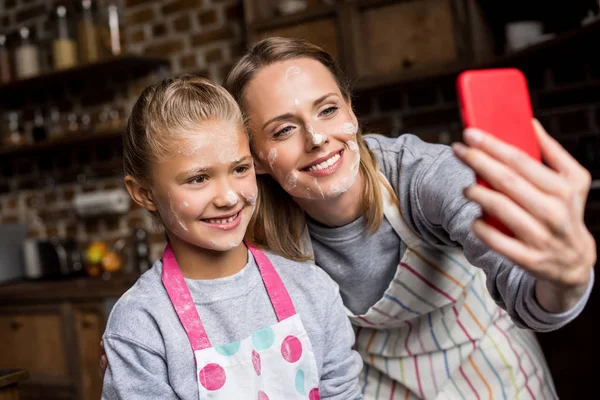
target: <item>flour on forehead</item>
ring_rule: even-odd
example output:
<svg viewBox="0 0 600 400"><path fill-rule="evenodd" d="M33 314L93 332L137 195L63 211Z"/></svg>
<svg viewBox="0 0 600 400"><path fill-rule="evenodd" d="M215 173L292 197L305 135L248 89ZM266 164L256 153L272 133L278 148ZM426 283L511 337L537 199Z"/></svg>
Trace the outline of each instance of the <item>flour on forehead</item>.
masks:
<svg viewBox="0 0 600 400"><path fill-rule="evenodd" d="M291 66L286 70L285 77L286 80L293 76L293 75L297 75L301 73L301 69L297 66Z"/></svg>
<svg viewBox="0 0 600 400"><path fill-rule="evenodd" d="M177 139L182 139L184 143L183 147L177 152L185 156L194 156L203 151L210 151L214 153L219 163L229 163L234 161L238 158L239 146L239 132L235 129L226 129L218 130L213 128L207 129L200 128L199 132L182 132L177 135Z"/></svg>

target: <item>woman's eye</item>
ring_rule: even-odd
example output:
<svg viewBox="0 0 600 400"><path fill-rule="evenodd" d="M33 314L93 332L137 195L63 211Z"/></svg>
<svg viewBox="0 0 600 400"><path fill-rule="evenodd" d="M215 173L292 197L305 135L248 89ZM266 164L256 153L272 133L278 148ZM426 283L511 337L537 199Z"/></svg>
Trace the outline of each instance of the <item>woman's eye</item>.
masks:
<svg viewBox="0 0 600 400"><path fill-rule="evenodd" d="M320 114L320 116L329 116L334 114L334 113L340 108L336 106L332 106L323 110Z"/></svg>
<svg viewBox="0 0 600 400"><path fill-rule="evenodd" d="M200 184L206 182L208 178L206 175L202 175L191 178L188 182L188 183L193 184Z"/></svg>
<svg viewBox="0 0 600 400"><path fill-rule="evenodd" d="M288 134L292 131L293 127L291 126L287 126L282 129L274 133L273 137L275 138L279 138Z"/></svg>

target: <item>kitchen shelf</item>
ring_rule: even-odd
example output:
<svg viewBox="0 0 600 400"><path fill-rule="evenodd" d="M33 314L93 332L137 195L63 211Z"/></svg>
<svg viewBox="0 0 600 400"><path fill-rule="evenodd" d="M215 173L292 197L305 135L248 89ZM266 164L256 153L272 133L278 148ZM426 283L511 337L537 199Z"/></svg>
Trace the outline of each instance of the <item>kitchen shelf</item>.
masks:
<svg viewBox="0 0 600 400"><path fill-rule="evenodd" d="M0 304L5 305L11 303L21 304L22 301L43 300L51 301L62 300L85 300L102 299L108 297L119 297L131 287L139 277L139 274L122 274L114 276L107 280L100 278L89 277L75 278L67 278L56 280L46 280L26 281L10 283L0 285Z"/></svg>
<svg viewBox="0 0 600 400"><path fill-rule="evenodd" d="M109 58L99 62L86 64L67 69L48 72L30 78L17 80L1 85L0 86L0 105L8 103L14 103L15 98L27 98L31 92L39 92L67 85L71 82L79 80L84 80L88 81L115 75L121 76L125 73L147 71L161 67L168 67L169 63L167 59L128 54Z"/></svg>
<svg viewBox="0 0 600 400"><path fill-rule="evenodd" d="M600 20L588 25L568 31L554 38L528 47L521 50L495 57L489 61L477 64L459 64L423 70L407 71L392 75L361 79L357 78L354 87L355 91L359 92L372 91L391 86L400 86L411 83L433 79L440 79L457 76L461 72L468 69L474 69L508 67L520 67L534 60L539 63L550 57L556 56L552 52L559 49L572 48L579 44L587 41L592 42L600 38Z"/></svg>
<svg viewBox="0 0 600 400"><path fill-rule="evenodd" d="M75 132L67 134L63 137L55 139L47 140L42 142L17 146L6 146L0 147L0 156L9 156L21 155L43 151L51 150L86 143L108 140L114 140L120 138L122 130L112 130L110 131L105 131Z"/></svg>

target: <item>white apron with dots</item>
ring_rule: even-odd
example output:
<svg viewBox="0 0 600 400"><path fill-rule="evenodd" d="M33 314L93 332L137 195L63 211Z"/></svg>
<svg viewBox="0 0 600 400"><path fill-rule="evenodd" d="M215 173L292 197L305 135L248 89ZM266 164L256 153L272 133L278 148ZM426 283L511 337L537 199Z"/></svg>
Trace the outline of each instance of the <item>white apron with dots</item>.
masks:
<svg viewBox="0 0 600 400"><path fill-rule="evenodd" d="M496 305L487 289L484 271L467 262L461 247L440 246L429 244L415 234L403 218L396 204L390 197L387 189L382 183L381 187L384 198L384 215L407 247L396 273L383 297L364 314L356 315L347 310L356 332L356 348L365 363L360 379L364 399L505 399L552 399L557 397L545 359L533 333L516 327L506 312ZM310 238L305 235L302 243L311 252Z"/></svg>
<svg viewBox="0 0 600 400"><path fill-rule="evenodd" d="M318 370L310 341L299 316L296 312L288 292L275 269L264 253L258 249L248 246L257 264L266 289L278 319L278 323L255 332L249 337L240 341L213 347L210 342L182 274L177 264L170 245L166 246L163 259L162 282L186 332L195 355L199 393L199 399L239 400L320 399Z"/></svg>

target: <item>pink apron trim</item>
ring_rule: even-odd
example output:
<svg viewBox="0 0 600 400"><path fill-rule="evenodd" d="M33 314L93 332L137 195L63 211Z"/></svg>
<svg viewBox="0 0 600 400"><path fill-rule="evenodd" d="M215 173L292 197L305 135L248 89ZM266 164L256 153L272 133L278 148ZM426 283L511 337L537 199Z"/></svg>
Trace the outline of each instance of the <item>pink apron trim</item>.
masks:
<svg viewBox="0 0 600 400"><path fill-rule="evenodd" d="M167 244L164 251L163 260L163 267L161 276L163 284L182 324L194 351L210 348L211 344L203 325L183 276L175 258L170 244ZM246 243L256 262L264 284L279 322L296 314L293 304L288 292L279 275L266 255L260 250Z"/></svg>
<svg viewBox="0 0 600 400"><path fill-rule="evenodd" d="M288 292L279 275L266 255L260 250L246 243L246 245L254 257L259 269L266 289L278 319L280 321L284 320L296 314L294 306Z"/></svg>
<svg viewBox="0 0 600 400"><path fill-rule="evenodd" d="M194 351L212 347L209 340L188 288L175 258L170 244L167 244L163 256L163 267L161 276L163 284L185 330Z"/></svg>

